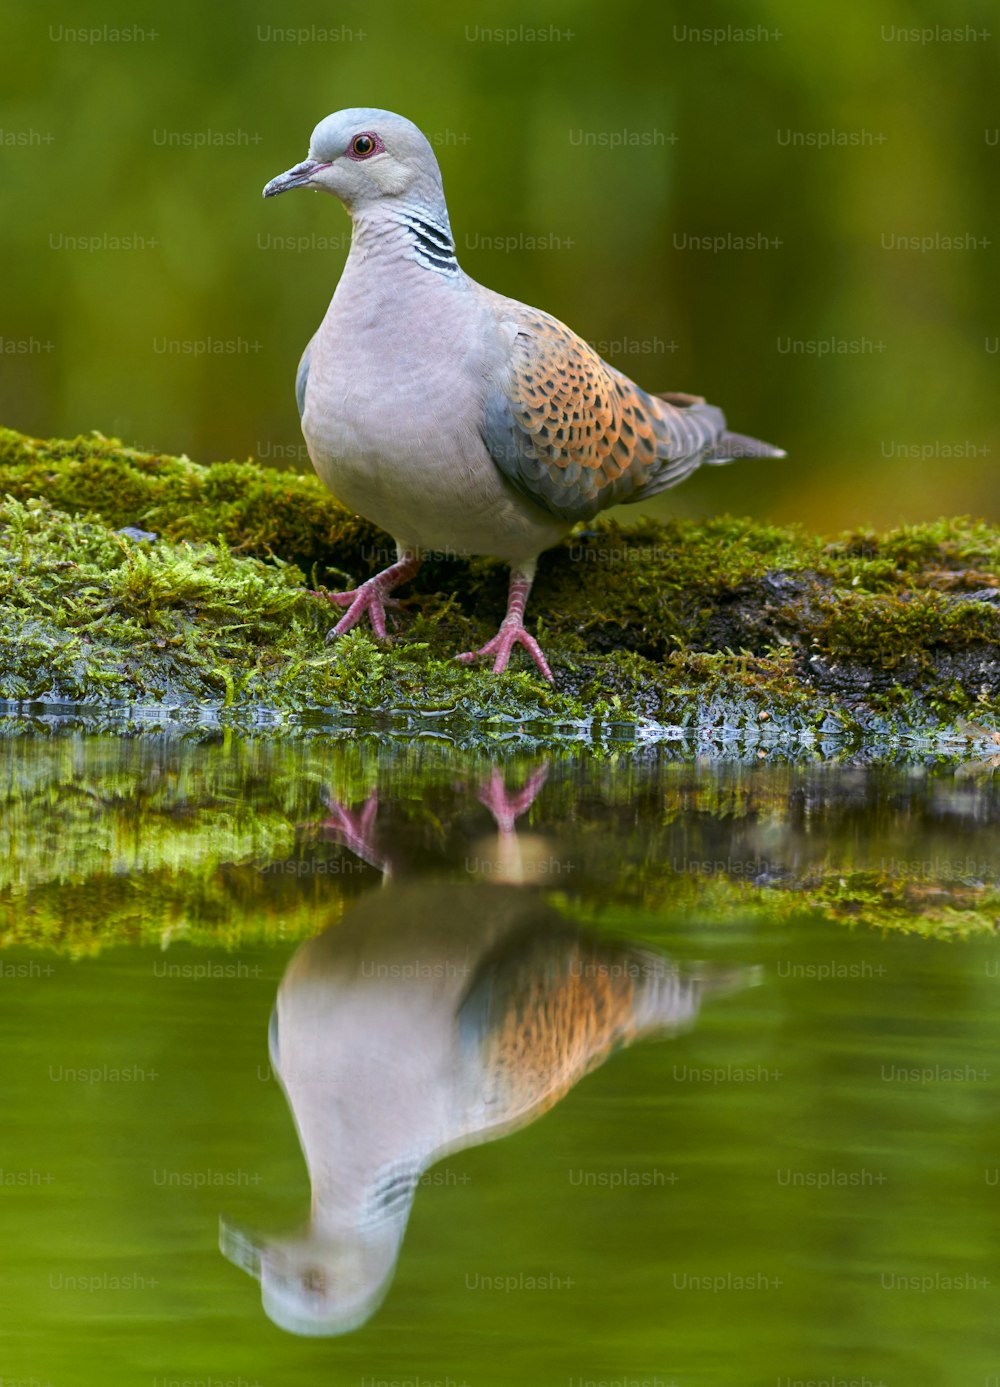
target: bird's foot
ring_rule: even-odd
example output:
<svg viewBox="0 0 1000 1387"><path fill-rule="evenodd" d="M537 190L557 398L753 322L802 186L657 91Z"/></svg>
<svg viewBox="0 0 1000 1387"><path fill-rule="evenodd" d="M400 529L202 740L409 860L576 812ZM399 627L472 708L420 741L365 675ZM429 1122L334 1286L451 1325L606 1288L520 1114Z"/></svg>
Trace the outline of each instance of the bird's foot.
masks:
<svg viewBox="0 0 1000 1387"><path fill-rule="evenodd" d="M386 639L386 607L398 605L398 600L387 595L398 585L414 575L420 566L420 559L410 553L404 553L398 562L367 580L352 591L332 593L316 593L335 605L348 608L331 633L334 638L354 628L367 612L374 635L381 639Z"/></svg>
<svg viewBox="0 0 1000 1387"><path fill-rule="evenodd" d="M517 617L504 619L496 636L477 651L465 652L457 656L458 661L469 665L481 657L495 656L493 672L497 674L506 670L513 648L519 644L524 647L545 679L554 684L553 676L539 644L526 630L521 619Z"/></svg>
<svg viewBox="0 0 1000 1387"><path fill-rule="evenodd" d="M378 638L386 638L386 608L399 605L399 600L387 597L376 587L370 587L378 580L372 579L353 590L334 593L313 591L313 595L321 597L334 605L348 609L330 634L337 637L357 625L367 611L373 632Z"/></svg>

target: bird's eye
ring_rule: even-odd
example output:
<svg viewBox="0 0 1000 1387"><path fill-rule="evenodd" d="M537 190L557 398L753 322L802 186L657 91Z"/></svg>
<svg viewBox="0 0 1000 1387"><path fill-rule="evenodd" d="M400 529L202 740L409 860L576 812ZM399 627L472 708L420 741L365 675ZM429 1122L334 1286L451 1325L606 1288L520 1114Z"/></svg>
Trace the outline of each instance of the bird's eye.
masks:
<svg viewBox="0 0 1000 1387"><path fill-rule="evenodd" d="M359 134L354 137L351 145L352 153L357 156L363 158L368 156L375 150L376 146L375 141L371 135L367 134Z"/></svg>

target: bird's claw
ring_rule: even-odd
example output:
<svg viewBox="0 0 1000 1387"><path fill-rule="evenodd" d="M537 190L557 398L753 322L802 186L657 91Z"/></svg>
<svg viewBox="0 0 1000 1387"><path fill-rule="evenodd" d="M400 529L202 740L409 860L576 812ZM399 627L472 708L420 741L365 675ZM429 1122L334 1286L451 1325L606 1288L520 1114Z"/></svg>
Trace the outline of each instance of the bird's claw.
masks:
<svg viewBox="0 0 1000 1387"><path fill-rule="evenodd" d="M331 593L314 591L313 595L323 598L336 606L347 608L346 612L331 632L330 636L340 636L357 625L367 612L374 635L381 639L387 638L386 621L386 607L399 606L399 600L386 595L384 587L379 581L379 574L350 591Z"/></svg>
<svg viewBox="0 0 1000 1387"><path fill-rule="evenodd" d="M381 639L386 639L385 607L399 604L388 595L401 583L414 576L420 567L421 561L417 553L406 551L401 553L396 563L376 574L350 592L327 593L317 594L337 606L344 606L348 609L327 637L336 637L355 627L363 615L367 612L374 635Z"/></svg>
<svg viewBox="0 0 1000 1387"><path fill-rule="evenodd" d="M554 683L553 675L538 642L528 633L522 622L504 621L495 637L478 650L465 652L456 657L460 663L471 664L481 657L495 656L493 672L500 673L506 670L514 645L522 645L533 660L543 677L550 683Z"/></svg>

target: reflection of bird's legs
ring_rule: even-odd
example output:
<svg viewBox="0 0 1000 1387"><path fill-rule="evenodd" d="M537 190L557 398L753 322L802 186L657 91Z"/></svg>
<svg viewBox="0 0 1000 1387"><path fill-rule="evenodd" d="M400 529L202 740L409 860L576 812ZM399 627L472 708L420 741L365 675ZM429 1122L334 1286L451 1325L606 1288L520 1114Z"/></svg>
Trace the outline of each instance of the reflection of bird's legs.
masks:
<svg viewBox="0 0 1000 1387"><path fill-rule="evenodd" d="M392 855L377 845L375 827L378 810L378 792L376 788L360 810L352 810L325 792L323 798L329 813L317 826L320 835L339 843L364 861L382 871L387 880L392 874ZM548 767L547 762L533 772L523 787L517 792L508 792L499 769L493 769L487 782L477 789L478 798L490 812L496 824L502 857L507 859L518 854L515 822L530 808L547 779Z"/></svg>
<svg viewBox="0 0 1000 1387"><path fill-rule="evenodd" d="M544 764L534 772L520 791L513 793L507 790L500 771L494 767L488 781L477 789L478 798L489 810L497 827L496 864L494 880L509 884L524 885L526 880L525 864L522 858L522 846L515 829L516 820L528 810L544 784L548 773L548 764Z"/></svg>
<svg viewBox="0 0 1000 1387"><path fill-rule="evenodd" d="M378 792L376 788L359 811L353 811L325 793L324 802L330 815L317 826L321 834L346 847L359 858L382 871L387 877L390 873L390 863L387 855L376 847L374 829L378 808Z"/></svg>
<svg viewBox="0 0 1000 1387"><path fill-rule="evenodd" d="M523 788L514 794L507 790L501 772L496 768L492 769L489 781L478 788L477 793L479 799L489 810L501 835L513 833L516 819L520 817L530 808L545 782L548 774L548 764L545 763L531 775Z"/></svg>

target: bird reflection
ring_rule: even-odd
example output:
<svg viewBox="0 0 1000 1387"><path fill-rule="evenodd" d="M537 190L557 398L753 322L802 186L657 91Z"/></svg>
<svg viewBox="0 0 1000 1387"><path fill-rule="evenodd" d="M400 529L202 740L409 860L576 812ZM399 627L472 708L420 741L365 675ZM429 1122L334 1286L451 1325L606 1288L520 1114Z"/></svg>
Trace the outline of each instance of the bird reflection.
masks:
<svg viewBox="0 0 1000 1387"><path fill-rule="evenodd" d="M616 1049L652 1033L674 1033L694 1023L704 994L732 990L749 982L746 970L682 970L655 949L601 938L574 925L523 883L545 881L546 839L515 834L514 821L531 805L545 778L544 768L516 795L508 794L497 772L479 792L498 829L465 860L481 879L463 883L399 879L375 843L375 798L357 813L332 803L326 829L385 873L383 885L368 892L338 922L298 948L281 982L270 1028L270 1056L296 1123L313 1190L308 1224L289 1236L258 1236L223 1225L221 1244L224 1255L260 1279L264 1311L281 1328L301 1335L336 1335L359 1327L375 1312L390 1284L418 1182L429 1166L448 1153L501 1136L539 1117Z"/></svg>

